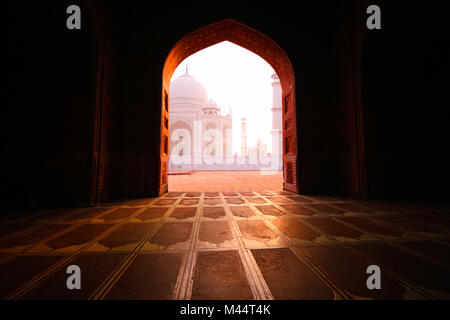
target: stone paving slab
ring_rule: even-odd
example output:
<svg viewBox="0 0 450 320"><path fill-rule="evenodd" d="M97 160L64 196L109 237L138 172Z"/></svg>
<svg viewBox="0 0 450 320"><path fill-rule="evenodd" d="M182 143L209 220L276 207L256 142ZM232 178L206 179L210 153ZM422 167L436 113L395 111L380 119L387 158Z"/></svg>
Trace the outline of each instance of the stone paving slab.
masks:
<svg viewBox="0 0 450 320"><path fill-rule="evenodd" d="M36 225L31 224L27 223L12 223L8 224L0 224L0 239L8 235L10 235L23 230L31 228Z"/></svg>
<svg viewBox="0 0 450 320"><path fill-rule="evenodd" d="M191 207L183 208L177 207L172 213L170 217L170 218L179 219L177 220L187 219L195 217L197 212L197 208L195 207Z"/></svg>
<svg viewBox="0 0 450 320"><path fill-rule="evenodd" d="M105 237L101 239L95 244L89 247L88 251L107 251L111 250L122 251L132 251L137 246L140 241L155 225L155 223L126 223L121 226L117 229Z"/></svg>
<svg viewBox="0 0 450 320"><path fill-rule="evenodd" d="M293 214L298 215L310 216L318 214L317 213L317 211L314 211L314 210L302 205L298 204L286 204L285 205L281 205L279 206Z"/></svg>
<svg viewBox="0 0 450 320"><path fill-rule="evenodd" d="M264 250L258 249L252 250L252 254L254 255L260 269L275 299L289 300L304 299L310 300L319 299L334 299L333 291L324 283L320 280L316 274L306 266L304 262L300 260L287 248L280 249L268 249Z"/></svg>
<svg viewBox="0 0 450 320"><path fill-rule="evenodd" d="M304 218L303 221L317 228L323 232L330 235L338 240L343 241L352 239L356 241L362 239L362 236L366 233L363 231L357 230L330 218Z"/></svg>
<svg viewBox="0 0 450 320"><path fill-rule="evenodd" d="M242 217L246 218L250 217L255 216L255 214L253 210L250 207L246 206L232 206L234 207L230 207L231 212L233 216L238 217Z"/></svg>
<svg viewBox="0 0 450 320"><path fill-rule="evenodd" d="M114 270L128 254L110 254L106 255L92 254L81 254L70 261L57 270L49 277L36 286L20 299L29 300L87 300ZM67 280L67 275L66 270L69 265L78 265L82 271L81 284L81 290L68 290L65 286L60 284L65 284Z"/></svg>
<svg viewBox="0 0 450 320"><path fill-rule="evenodd" d="M177 223L167 223L162 225L151 238L146 244L143 248L143 250L149 250L153 249L160 250L178 247L186 248L185 243L190 239L192 228L192 222L179 222Z"/></svg>
<svg viewBox="0 0 450 320"><path fill-rule="evenodd" d="M139 221L144 222L159 220L164 214L168 209L164 207L151 207L153 208L148 208L141 212L135 217L135 221Z"/></svg>
<svg viewBox="0 0 450 320"><path fill-rule="evenodd" d="M390 244L380 242L378 243L352 244L353 247L362 252L378 263L387 267L399 276L425 289L438 298L450 299L450 290L449 271L447 268L443 268L417 256Z"/></svg>
<svg viewBox="0 0 450 320"><path fill-rule="evenodd" d="M183 254L177 253L169 254L141 254L136 257L117 281L105 297L105 299L112 300L140 300L147 299L152 300L171 299L183 258Z"/></svg>
<svg viewBox="0 0 450 320"><path fill-rule="evenodd" d="M338 221L341 221L363 230L377 235L401 238L403 234L402 230L388 225L384 225L368 219L363 217L359 217L353 216L355 217L342 217L338 218Z"/></svg>
<svg viewBox="0 0 450 320"><path fill-rule="evenodd" d="M271 230L263 220L245 220L241 221L236 221L239 228L247 242L253 241L253 242L257 241L258 242L267 244L274 239L278 238L277 234Z"/></svg>
<svg viewBox="0 0 450 320"><path fill-rule="evenodd" d="M194 300L245 300L252 299L252 293L246 277L245 271L239 255L237 251L231 251L209 252L202 252L197 255L197 267L195 272L191 298Z"/></svg>
<svg viewBox="0 0 450 320"><path fill-rule="evenodd" d="M63 221L72 221L87 220L91 220L96 217L106 212L112 210L109 208L97 207L93 207L91 208L84 208L76 211L62 218Z"/></svg>
<svg viewBox="0 0 450 320"><path fill-rule="evenodd" d="M450 265L450 250L449 246L443 243L438 242L434 241L410 241L406 242L402 242L400 245L408 248L413 251L435 259L444 263L445 264Z"/></svg>
<svg viewBox="0 0 450 320"><path fill-rule="evenodd" d="M10 260L3 261L0 265L1 282L0 289L0 297L5 298L7 294L11 294L16 289L30 281L48 268L55 264L63 258L63 256L58 256L54 255L50 256L32 255L28 255L26 256L18 256Z"/></svg>
<svg viewBox="0 0 450 320"><path fill-rule="evenodd" d="M351 294L354 299L401 300L407 298L408 289L403 286L400 282L392 277L383 274L381 279L383 290L369 290L366 285L367 275L366 270L369 263L359 256L342 246L335 244L320 246L309 246L303 248L307 253L333 277ZM420 298L420 296L413 296L409 298Z"/></svg>
<svg viewBox="0 0 450 320"><path fill-rule="evenodd" d="M206 242L218 245L223 244L228 241L233 240L233 236L230 225L227 221L202 221L200 224L198 240L204 242Z"/></svg>
<svg viewBox="0 0 450 320"><path fill-rule="evenodd" d="M373 218L377 221L390 224L391 226L404 228L405 229L414 232L437 234L441 234L443 231L443 229L439 227L425 224L401 215L385 215L381 217Z"/></svg>
<svg viewBox="0 0 450 320"><path fill-rule="evenodd" d="M85 245L92 241L101 234L113 226L112 224L84 224L70 231L48 241L46 241L37 246L31 249L34 252L51 252L55 251L66 252L74 252L80 249Z"/></svg>
<svg viewBox="0 0 450 320"><path fill-rule="evenodd" d="M21 232L17 233L12 236L0 239L0 252L20 252L24 250L32 245L41 241L43 241L53 235L58 234L66 230L69 230L71 226L66 224L43 224L35 227L27 229Z"/></svg>

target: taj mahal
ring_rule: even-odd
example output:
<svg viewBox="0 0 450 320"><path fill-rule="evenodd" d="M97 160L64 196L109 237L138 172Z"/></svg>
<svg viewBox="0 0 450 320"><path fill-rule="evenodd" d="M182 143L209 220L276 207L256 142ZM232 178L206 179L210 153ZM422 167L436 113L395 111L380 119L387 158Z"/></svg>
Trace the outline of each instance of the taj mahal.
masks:
<svg viewBox="0 0 450 320"><path fill-rule="evenodd" d="M232 152L232 132L237 129L233 124L231 107L225 115L219 105L209 96L201 83L189 73L188 65L186 68L185 73L170 83L169 110L170 114L169 127L170 144L169 151L169 172L180 171L227 170L270 170L275 171L282 170L282 140L281 85L277 75L272 74L273 100L271 108L272 116L272 149L270 153L265 143L259 138L255 146L248 147L247 143L246 126L246 118L242 116L240 126L240 154Z"/></svg>

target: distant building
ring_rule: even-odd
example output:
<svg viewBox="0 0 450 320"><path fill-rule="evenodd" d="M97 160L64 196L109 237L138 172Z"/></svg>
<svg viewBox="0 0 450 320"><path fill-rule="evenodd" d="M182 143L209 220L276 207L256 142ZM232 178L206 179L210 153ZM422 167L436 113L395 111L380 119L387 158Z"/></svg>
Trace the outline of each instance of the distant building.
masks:
<svg viewBox="0 0 450 320"><path fill-rule="evenodd" d="M278 159L272 159L277 152L273 151L271 156L267 154L267 147L260 138L257 145L251 148L247 147L246 124L245 116L241 120L241 154L237 155L232 153L232 134L233 126L231 109L226 115L222 115L220 107L212 99L208 99L208 95L202 84L190 74L187 65L185 73L170 83L169 110L170 114L169 131L170 138L169 157L169 171L202 170L258 170L276 162L276 166L271 170L281 170L281 163L282 154L278 153ZM273 141L278 140L281 144L281 88L274 84L274 104L271 111L280 123L272 123L272 133ZM280 104L280 111L276 108ZM274 82L279 81L274 78Z"/></svg>
<svg viewBox="0 0 450 320"><path fill-rule="evenodd" d="M247 144L246 125L246 118L244 117L242 117L241 122L241 153L240 155L244 157L248 155Z"/></svg>
<svg viewBox="0 0 450 320"><path fill-rule="evenodd" d="M278 158L282 162L283 149L282 138L282 93L281 84L277 75L273 73L272 77L273 81L272 83L273 91L273 99L271 111L272 111L272 132L271 130L272 138L272 156Z"/></svg>

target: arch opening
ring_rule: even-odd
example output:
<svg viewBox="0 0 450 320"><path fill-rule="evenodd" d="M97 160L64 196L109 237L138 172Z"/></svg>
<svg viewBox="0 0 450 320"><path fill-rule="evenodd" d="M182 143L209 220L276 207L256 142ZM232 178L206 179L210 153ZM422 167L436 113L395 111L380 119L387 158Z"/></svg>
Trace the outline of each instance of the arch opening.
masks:
<svg viewBox="0 0 450 320"><path fill-rule="evenodd" d="M169 117L170 82L175 69L183 60L199 51L219 43L227 41L253 52L264 60L272 67L279 79L281 86L282 129L283 153L283 189L298 193L297 160L297 137L294 72L290 61L287 55L275 41L254 29L232 19L226 19L197 30L187 35L177 42L168 55L163 68L162 81L161 131L159 195L168 191L169 148L167 144L169 140L169 129L167 125Z"/></svg>

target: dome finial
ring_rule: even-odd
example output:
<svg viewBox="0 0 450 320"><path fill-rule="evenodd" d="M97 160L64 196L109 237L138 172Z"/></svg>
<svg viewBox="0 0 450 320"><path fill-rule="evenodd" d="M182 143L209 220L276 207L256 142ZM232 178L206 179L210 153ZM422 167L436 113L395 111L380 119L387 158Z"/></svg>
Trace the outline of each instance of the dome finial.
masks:
<svg viewBox="0 0 450 320"><path fill-rule="evenodd" d="M188 74L188 64L186 64L185 74Z"/></svg>

